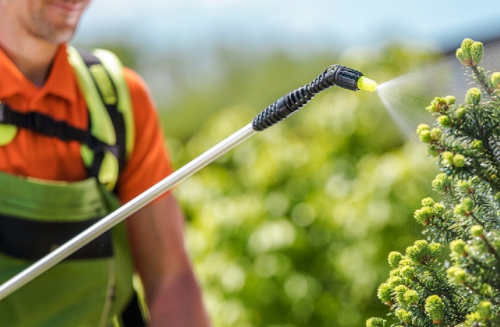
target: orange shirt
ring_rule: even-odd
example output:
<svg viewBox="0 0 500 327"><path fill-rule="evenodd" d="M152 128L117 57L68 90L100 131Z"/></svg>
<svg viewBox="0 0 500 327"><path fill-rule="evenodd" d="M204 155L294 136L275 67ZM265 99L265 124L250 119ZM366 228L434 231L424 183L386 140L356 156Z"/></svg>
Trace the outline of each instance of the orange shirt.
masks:
<svg viewBox="0 0 500 327"><path fill-rule="evenodd" d="M76 77L67 59L66 46L62 45L58 50L49 75L44 85L40 88L31 83L0 49L0 100L20 112L36 111L48 115L57 120L62 120L80 129L88 129L88 113L84 98L78 87ZM135 128L135 137L134 150L118 180L116 191L122 202L127 202L171 173L173 169L169 160L156 111L144 81L132 70L125 68L124 73L132 100ZM0 146L0 171L12 174L59 181L79 181L88 177L80 155L80 144L74 141L68 142L20 128L14 140L5 146Z"/></svg>

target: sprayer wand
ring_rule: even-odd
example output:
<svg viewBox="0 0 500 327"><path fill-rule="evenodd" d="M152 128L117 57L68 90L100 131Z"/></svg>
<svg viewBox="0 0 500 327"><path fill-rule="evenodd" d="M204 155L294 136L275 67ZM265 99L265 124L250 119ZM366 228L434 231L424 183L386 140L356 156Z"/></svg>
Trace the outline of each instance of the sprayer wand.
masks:
<svg viewBox="0 0 500 327"><path fill-rule="evenodd" d="M374 91L377 85L375 82L363 76L363 74L355 70L339 65L333 65L329 67L311 83L291 92L279 99L254 118L252 125L254 130L261 131L273 125L286 118L297 111L306 104L318 93L335 85L350 90L356 91L362 89L370 91Z"/></svg>
<svg viewBox="0 0 500 327"><path fill-rule="evenodd" d="M332 65L309 84L291 92L279 99L255 117L252 123L247 125L156 184L79 234L4 283L0 287L0 301L63 260L73 253L130 216L164 193L171 189L257 132L262 131L279 122L297 111L306 104L318 93L332 86L336 86L355 91L360 90L375 91L377 84L373 81L364 77L362 73L340 65Z"/></svg>

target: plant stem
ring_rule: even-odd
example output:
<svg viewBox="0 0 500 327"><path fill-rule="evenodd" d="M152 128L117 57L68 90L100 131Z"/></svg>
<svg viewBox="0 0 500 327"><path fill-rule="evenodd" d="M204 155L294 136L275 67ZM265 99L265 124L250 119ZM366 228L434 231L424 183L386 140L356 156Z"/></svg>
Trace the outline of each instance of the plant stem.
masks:
<svg viewBox="0 0 500 327"><path fill-rule="evenodd" d="M476 78L476 80L482 87L486 92L488 96L488 97L491 101L491 94L492 94L494 90L491 88L490 88L488 84L484 79L482 75L479 71L477 67L471 66L472 71L474 74Z"/></svg>
<svg viewBox="0 0 500 327"><path fill-rule="evenodd" d="M471 214L470 215L477 224L482 226L483 227L484 227L483 222L481 222L473 213Z"/></svg>
<svg viewBox="0 0 500 327"><path fill-rule="evenodd" d="M500 263L500 257L497 251L496 250L487 239L485 235L481 235L481 238L487 246L492 254L493 254L497 262L497 267Z"/></svg>

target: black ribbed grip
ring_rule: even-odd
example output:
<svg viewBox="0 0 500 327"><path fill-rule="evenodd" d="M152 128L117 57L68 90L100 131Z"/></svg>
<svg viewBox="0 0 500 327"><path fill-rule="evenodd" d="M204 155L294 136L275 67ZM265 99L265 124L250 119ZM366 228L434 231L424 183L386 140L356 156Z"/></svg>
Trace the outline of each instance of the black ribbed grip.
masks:
<svg viewBox="0 0 500 327"><path fill-rule="evenodd" d="M268 128L291 115L297 111L306 104L318 93L332 86L336 85L350 90L357 91L357 81L363 74L352 69L339 65L332 65L313 81L309 84L295 90L282 97L268 107L255 117L251 125L255 131L261 131Z"/></svg>

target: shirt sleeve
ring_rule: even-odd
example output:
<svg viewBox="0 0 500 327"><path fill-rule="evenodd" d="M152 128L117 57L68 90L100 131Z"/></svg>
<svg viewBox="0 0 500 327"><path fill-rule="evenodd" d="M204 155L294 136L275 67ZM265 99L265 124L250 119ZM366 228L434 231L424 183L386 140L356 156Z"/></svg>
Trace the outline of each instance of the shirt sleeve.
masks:
<svg viewBox="0 0 500 327"><path fill-rule="evenodd" d="M157 112L148 88L146 84L138 74L128 68L124 68L124 76L128 85L133 109L135 128L135 137L133 150L118 180L116 192L122 203L126 203L163 179L173 172L173 167L171 163Z"/></svg>

